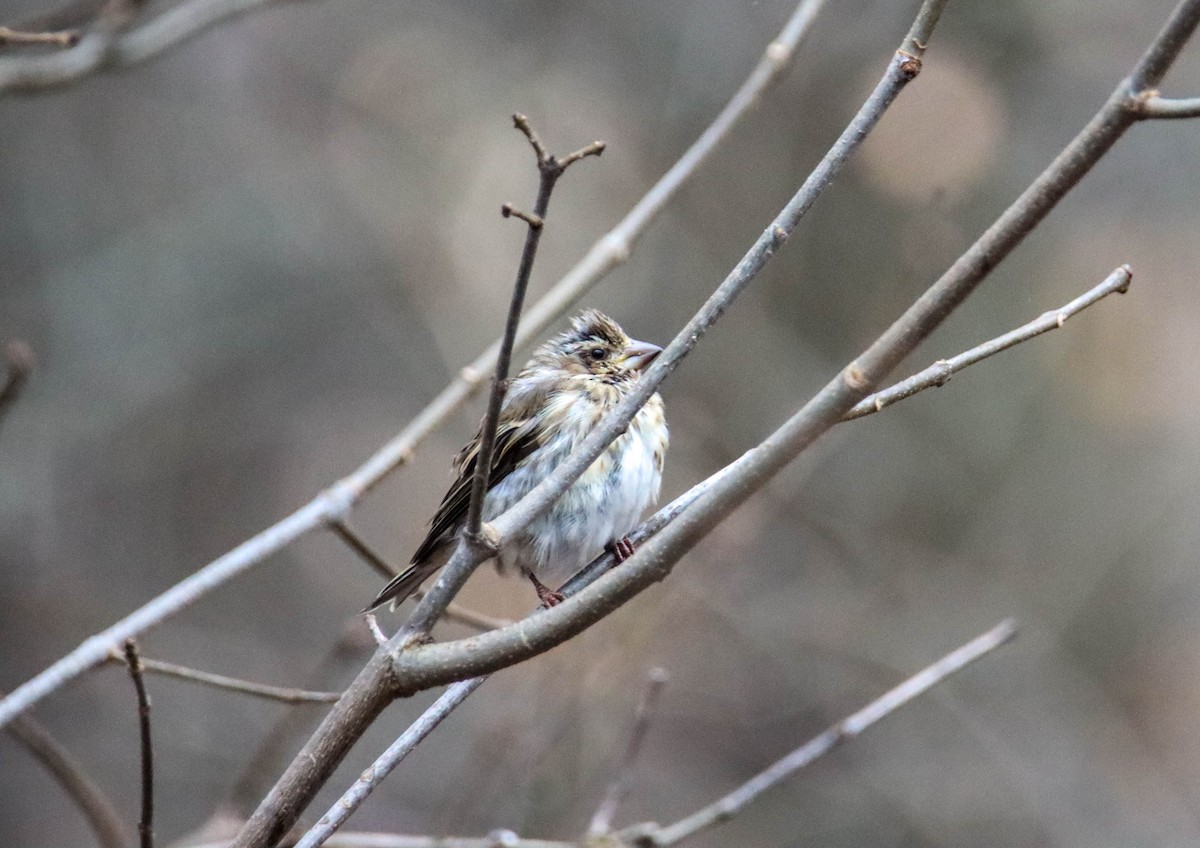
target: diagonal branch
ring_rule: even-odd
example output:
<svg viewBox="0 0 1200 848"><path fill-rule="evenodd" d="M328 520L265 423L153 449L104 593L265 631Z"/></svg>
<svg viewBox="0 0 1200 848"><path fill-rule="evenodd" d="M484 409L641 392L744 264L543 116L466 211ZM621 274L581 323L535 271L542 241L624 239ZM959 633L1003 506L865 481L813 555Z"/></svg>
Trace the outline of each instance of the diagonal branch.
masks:
<svg viewBox="0 0 1200 848"><path fill-rule="evenodd" d="M912 376L865 398L844 414L842 421L853 420L876 413L888 406L926 389L945 385L954 374L980 361L1045 333L1061 328L1068 319L1113 293L1126 293L1132 280L1132 271L1127 264L1115 270L1100 284L1059 309L1049 311L1033 321L949 359L941 360Z"/></svg>
<svg viewBox="0 0 1200 848"><path fill-rule="evenodd" d="M594 840L611 832L613 820L617 810L628 793L631 781L633 768L654 715L659 697L668 679L667 673L662 668L652 668L648 674L646 684L635 713L633 728L617 772L605 792L604 796L589 825L587 839Z"/></svg>
<svg viewBox="0 0 1200 848"><path fill-rule="evenodd" d="M82 673L105 662L109 651L194 604L201 597L262 562L297 539L348 513L355 503L390 474L410 461L416 448L472 396L493 368L499 349L499 340L474 360L406 428L372 455L364 464L288 516L244 542L76 648L0 701L0 727ZM762 59L713 122L617 225L593 245L586 255L528 311L516 338L519 346L538 336L610 271L628 260L637 241L676 194L782 74L801 41L807 35L824 0L801 0L791 18L765 51Z"/></svg>
<svg viewBox="0 0 1200 848"><path fill-rule="evenodd" d="M96 836L101 848L128 848L130 838L118 812L103 790L59 742L38 722L30 716L20 716L8 726L7 731L47 769L59 785L80 809Z"/></svg>
<svg viewBox="0 0 1200 848"><path fill-rule="evenodd" d="M146 672L167 676L233 692L290 704L315 704L336 702L341 693L314 691L268 685L217 674L151 658L139 657L139 673ZM113 654L110 659L129 667L129 660L127 650L124 655Z"/></svg>
<svg viewBox="0 0 1200 848"><path fill-rule="evenodd" d="M1010 619L955 650L906 680L865 707L830 727L723 797L683 819L665 827L641 825L615 834L619 843L648 848L663 848L677 844L706 829L730 820L749 804L790 776L859 735L884 718L978 660L1012 640L1017 632L1015 623Z"/></svg>

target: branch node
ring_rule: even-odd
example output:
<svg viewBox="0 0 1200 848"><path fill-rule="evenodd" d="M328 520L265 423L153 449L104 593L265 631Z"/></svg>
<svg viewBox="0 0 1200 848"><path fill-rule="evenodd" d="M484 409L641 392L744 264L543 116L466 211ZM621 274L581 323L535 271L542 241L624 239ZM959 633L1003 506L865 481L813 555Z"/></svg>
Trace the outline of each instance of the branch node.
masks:
<svg viewBox="0 0 1200 848"><path fill-rule="evenodd" d="M870 383L865 373L856 361L849 364L843 373L843 380L848 387L857 392L864 392L870 388Z"/></svg>
<svg viewBox="0 0 1200 848"><path fill-rule="evenodd" d="M922 60L918 57L904 50L898 50L897 55L902 58L899 68L900 72L910 81L918 75L922 67ZM925 46L916 41L916 46L923 51Z"/></svg>
<svg viewBox="0 0 1200 848"><path fill-rule="evenodd" d="M540 230L544 223L543 219L535 214L527 213L517 208L512 203L504 203L501 208L501 213L504 218L515 217L526 222L531 229Z"/></svg>
<svg viewBox="0 0 1200 848"><path fill-rule="evenodd" d="M769 44L764 52L764 59L772 65L776 71L780 69L790 60L792 54L792 50L790 46L778 40Z"/></svg>

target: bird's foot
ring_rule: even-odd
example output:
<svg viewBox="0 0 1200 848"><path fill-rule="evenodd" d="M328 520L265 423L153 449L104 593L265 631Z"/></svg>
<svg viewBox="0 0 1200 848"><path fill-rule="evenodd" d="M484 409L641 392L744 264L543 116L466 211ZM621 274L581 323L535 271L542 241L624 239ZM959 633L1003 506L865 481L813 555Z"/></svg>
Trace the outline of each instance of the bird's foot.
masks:
<svg viewBox="0 0 1200 848"><path fill-rule="evenodd" d="M633 555L636 549L635 545L627 536L609 543L606 547L612 553L617 564L620 564Z"/></svg>
<svg viewBox="0 0 1200 848"><path fill-rule="evenodd" d="M560 592L552 590L541 582L533 575L529 574L529 578L533 585L544 608L549 608L557 605L565 600L565 596Z"/></svg>

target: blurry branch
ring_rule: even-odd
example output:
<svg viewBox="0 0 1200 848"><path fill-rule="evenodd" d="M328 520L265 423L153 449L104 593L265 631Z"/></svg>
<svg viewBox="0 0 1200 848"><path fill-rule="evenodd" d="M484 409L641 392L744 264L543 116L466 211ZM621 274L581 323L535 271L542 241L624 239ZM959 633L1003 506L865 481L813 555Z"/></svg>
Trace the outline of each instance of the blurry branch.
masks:
<svg viewBox="0 0 1200 848"><path fill-rule="evenodd" d="M940 360L920 372L884 390L868 396L853 407L842 417L843 422L878 413L887 406L927 389L945 385L954 374L982 360L1043 334L1062 327L1068 319L1112 293L1126 293L1132 279L1132 271L1127 264L1115 270L1100 284L1059 309L1049 311L1033 321L949 359Z"/></svg>
<svg viewBox="0 0 1200 848"><path fill-rule="evenodd" d="M164 675L225 690L290 704L333 703L340 697L340 693L302 690L257 683L203 671L172 663L140 657L140 671ZM115 652L111 656L111 660L129 666L128 654L119 655Z"/></svg>
<svg viewBox="0 0 1200 848"><path fill-rule="evenodd" d="M1179 119L1200 117L1200 97L1185 99L1166 98L1159 95L1157 91L1151 90L1146 92L1136 100L1132 107L1140 119Z"/></svg>
<svg viewBox="0 0 1200 848"><path fill-rule="evenodd" d="M109 0L69 0L71 1L56 9L41 11L12 23L12 28L24 31L38 31L79 29L94 20Z"/></svg>
<svg viewBox="0 0 1200 848"><path fill-rule="evenodd" d="M4 26L0 26L0 47L11 45L45 45L61 47L71 47L78 43L80 36L79 32L75 30L29 31L19 30Z"/></svg>
<svg viewBox="0 0 1200 848"><path fill-rule="evenodd" d="M484 837L441 837L362 832L348 832L334 835L325 843L328 848L579 848L574 843L558 841L521 838L511 830L497 830ZM228 840L186 846L186 848L229 848L230 844Z"/></svg>
<svg viewBox="0 0 1200 848"><path fill-rule="evenodd" d="M35 91L65 85L105 70L133 65L154 57L216 25L277 1L273 0L185 0L177 5L126 31L122 27L105 25L102 17L72 48L50 55L0 58L0 94Z"/></svg>
<svg viewBox="0 0 1200 848"><path fill-rule="evenodd" d="M720 799L675 823L662 827L655 825L640 825L618 832L615 836L618 842L644 848L663 848L674 845L710 827L727 822L763 794L801 769L861 734L879 721L981 658L1012 640L1017 632L1015 623L1010 619L941 658L858 711L830 727Z"/></svg>
<svg viewBox="0 0 1200 848"><path fill-rule="evenodd" d="M84 672L104 662L110 650L192 605L202 596L263 561L307 533L345 516L356 502L393 471L410 461L416 448L471 397L494 366L499 349L499 341L462 370L458 379L445 388L409 425L358 468L299 509L212 562L102 632L91 637L0 702L0 726ZM803 0L776 39L767 48L761 61L714 121L667 172L614 228L599 240L577 264L526 312L515 343L522 345L541 333L611 270L628 260L634 245L655 218L782 73L802 39L807 35L824 0ZM5 75L0 61L0 83Z"/></svg>
<svg viewBox="0 0 1200 848"><path fill-rule="evenodd" d="M154 848L153 821L153 762L150 717L150 701L144 684L143 667L135 641L131 639L125 642L124 653L129 675L133 681L137 698L141 749L141 814L138 825L140 848Z"/></svg>
<svg viewBox="0 0 1200 848"><path fill-rule="evenodd" d="M43 726L30 716L20 716L8 726L7 732L47 769L59 785L78 806L94 832L101 848L128 848L131 841L121 818L111 801L83 768Z"/></svg>
<svg viewBox="0 0 1200 848"><path fill-rule="evenodd" d="M600 804L593 816L587 832L587 839L592 840L609 833L617 810L627 795L632 776L633 766L642 747L660 695L668 679L667 673L662 668L652 668L648 674L646 684L635 713L634 722L625 751L614 778L607 788Z"/></svg>
<svg viewBox="0 0 1200 848"><path fill-rule="evenodd" d="M583 630L666 573L646 568L647 557L633 574L650 578L613 603L582 600L598 588L590 585L573 598L502 629L444 645L419 645L420 628L433 622L428 611L451 599L471 569L487 555L486 549L461 544L412 618L364 667L244 827L235 844L239 848L264 848L281 839L375 717L393 700L431 686L478 676L535 655ZM696 314L639 380L637 386L551 475L485 529L491 548L501 548L548 507L626 427L637 411L779 249L836 174L908 82L919 73L922 54L946 0L925 0L899 50L892 56L876 88L786 206ZM297 847L315 848L352 813L378 782L454 708L441 698L375 762ZM475 661L470 655L479 647L484 661L475 675L461 672ZM605 584L611 587L626 581L627 565ZM712 485L714 490L731 477L725 474ZM565 608L572 610L566 617L555 612ZM503 633L498 641L478 642ZM645 548L627 561L636 563Z"/></svg>
<svg viewBox="0 0 1200 848"><path fill-rule="evenodd" d="M369 545L349 524L345 519L336 519L329 522L330 530L381 576L386 579L394 578L399 572ZM452 603L447 606L443 614L444 618L483 631L494 629L512 623L505 619L496 618ZM412 595L418 601L426 594L419 590Z"/></svg>
<svg viewBox="0 0 1200 848"><path fill-rule="evenodd" d="M4 415L7 409L16 399L27 381L34 364L34 356L31 348L24 341L11 341L4 348L3 357L5 365L5 376L0 388L0 418Z"/></svg>

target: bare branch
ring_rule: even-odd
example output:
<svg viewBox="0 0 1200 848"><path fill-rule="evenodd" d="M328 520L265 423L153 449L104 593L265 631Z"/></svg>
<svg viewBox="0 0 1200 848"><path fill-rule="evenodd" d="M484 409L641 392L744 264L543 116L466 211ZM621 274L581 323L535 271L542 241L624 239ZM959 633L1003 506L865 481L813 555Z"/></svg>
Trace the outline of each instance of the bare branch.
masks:
<svg viewBox="0 0 1200 848"><path fill-rule="evenodd" d="M485 837L443 837L360 832L347 832L333 835L326 843L327 848L580 848L575 843L534 839L523 839L510 830L497 830ZM228 840L194 845L187 848L230 848Z"/></svg>
<svg viewBox="0 0 1200 848"><path fill-rule="evenodd" d="M1144 93L1138 100L1134 107L1140 119L1183 119L1200 117L1200 97L1184 99L1166 98L1159 95L1156 91L1152 90Z"/></svg>
<svg viewBox="0 0 1200 848"><path fill-rule="evenodd" d="M1017 632L1015 622L1010 619L953 651L906 680L862 709L832 726L720 799L685 818L665 827L640 826L615 834L621 843L660 848L677 844L703 830L731 819L749 804L790 776L838 747L845 742L856 737L885 717L981 658L1012 640Z"/></svg>
<svg viewBox="0 0 1200 848"><path fill-rule="evenodd" d="M150 720L150 702L143 679L143 666L135 643L132 639L125 642L124 651L128 672L134 684L137 698L141 746L141 814L138 825L139 840L141 848L154 848L153 817L153 759Z"/></svg>
<svg viewBox="0 0 1200 848"><path fill-rule="evenodd" d="M652 668L648 674L645 687L635 713L634 722L627 746L614 778L607 788L604 796L589 825L587 839L592 840L610 833L616 812L626 796L631 782L633 767L639 754L663 688L668 680L668 674L662 668Z"/></svg>
<svg viewBox="0 0 1200 848"><path fill-rule="evenodd" d="M104 631L98 633L0 701L0 727L82 673L105 662L109 651L194 604L204 595L260 563L305 534L346 515L352 506L387 476L410 461L416 448L480 388L496 361L500 345L498 340L460 373L409 425L354 471L296 511L210 563ZM803 0L749 77L704 132L617 225L593 245L586 255L525 314L516 341L521 346L538 336L611 270L627 261L635 244L665 207L778 78L808 32L825 0ZM0 61L0 82L4 77L4 65Z"/></svg>
<svg viewBox="0 0 1200 848"><path fill-rule="evenodd" d="M0 93L27 92L64 85L105 70L133 65L149 59L219 24L261 7L272 4L278 0L186 0L124 34L105 27L96 27L69 49L52 55L0 58Z"/></svg>
<svg viewBox="0 0 1200 848"><path fill-rule="evenodd" d="M873 414L898 401L905 399L926 389L945 385L954 374L982 360L1043 334L1062 327L1069 318L1113 293L1126 293L1132 279L1132 272L1127 264L1115 270L1100 284L1059 309L1047 312L1033 321L949 359L940 360L918 373L862 400L844 415L842 420L847 421Z"/></svg>
<svg viewBox="0 0 1200 848"><path fill-rule="evenodd" d="M41 724L30 716L19 716L8 726L7 731L15 739L48 770L55 780L80 809L96 836L101 848L128 848L130 837L117 810L102 788L95 783L82 767Z"/></svg>
<svg viewBox="0 0 1200 848"><path fill-rule="evenodd" d="M71 47L78 43L81 34L76 30L38 31L23 31L0 25L0 47L7 45L45 45L61 47Z"/></svg>
<svg viewBox="0 0 1200 848"><path fill-rule="evenodd" d="M151 658L140 657L140 671L158 674L238 693L280 702L294 704L334 703L341 695L337 692L325 692L273 686L221 675ZM128 652L120 656L114 652L110 659L128 667Z"/></svg>

